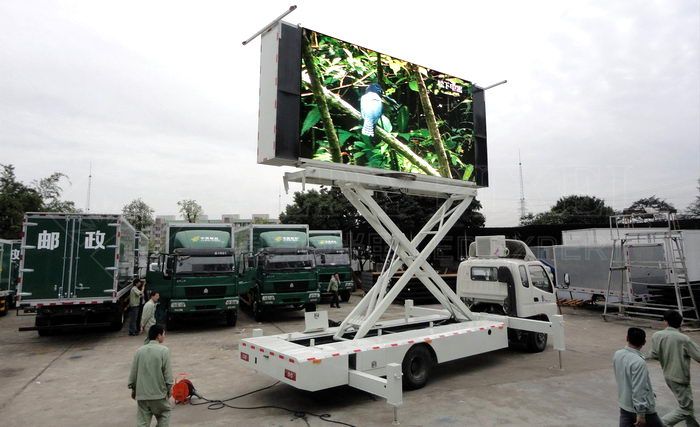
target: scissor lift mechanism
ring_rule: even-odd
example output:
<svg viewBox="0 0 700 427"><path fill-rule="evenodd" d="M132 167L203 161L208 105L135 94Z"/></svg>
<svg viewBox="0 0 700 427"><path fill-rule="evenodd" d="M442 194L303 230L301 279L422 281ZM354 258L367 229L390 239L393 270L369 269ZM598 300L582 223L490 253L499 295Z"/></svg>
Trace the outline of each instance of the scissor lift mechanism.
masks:
<svg viewBox="0 0 700 427"><path fill-rule="evenodd" d="M390 249L377 282L338 327L299 333L263 336L261 330L254 330L253 337L241 341L241 358L263 372L298 388L316 390L347 384L385 398L395 409L402 403L401 364L403 357L412 345L426 343L433 349L438 363L508 347L507 328L514 328L553 335L553 347L561 353L565 348L562 316L557 316L549 322L471 312L426 260L470 205L476 194L476 188L468 183L456 184L445 180L416 178L405 174L371 175L331 166L306 166L304 170L285 174L283 183L295 182L336 186L388 245ZM404 193L445 198L444 202L416 236L410 241L372 197L373 191L396 191L397 187ZM405 319L378 321L413 276L418 278L445 309L414 308L411 301L407 301ZM405 269L389 290L390 281L404 264ZM422 248L418 249L428 236L432 236ZM364 352L378 352L367 357Z"/></svg>

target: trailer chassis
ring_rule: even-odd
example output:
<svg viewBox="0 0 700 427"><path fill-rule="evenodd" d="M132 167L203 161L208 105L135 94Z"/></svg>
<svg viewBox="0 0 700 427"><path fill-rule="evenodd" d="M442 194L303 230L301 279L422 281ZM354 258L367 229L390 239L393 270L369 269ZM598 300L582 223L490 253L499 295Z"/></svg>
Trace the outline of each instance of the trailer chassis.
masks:
<svg viewBox="0 0 700 427"><path fill-rule="evenodd" d="M239 347L241 360L260 372L303 390L316 391L342 385L349 385L384 398L394 408L394 423L398 422L398 408L402 403L402 365L408 352L419 346L430 352L434 363L441 363L508 347L508 328L550 334L561 365L561 353L565 348L562 315L553 316L550 322L472 312L451 289L428 262L427 258L466 210L476 194L475 186L453 184L447 181L409 180L383 175L369 175L342 169L306 165L305 170L285 174L284 183L297 182L336 186L390 247L378 281L338 327L329 328L326 312L306 313L306 330L302 332L264 336L261 329L255 329L251 338L243 339ZM405 193L440 197L446 200L415 237L410 241L371 196L375 190L398 189ZM444 308L438 309L415 307L410 299L406 301L404 319L379 320L413 276L418 278ZM397 281L389 288L390 279L405 265ZM428 236L432 236L429 241L419 248Z"/></svg>

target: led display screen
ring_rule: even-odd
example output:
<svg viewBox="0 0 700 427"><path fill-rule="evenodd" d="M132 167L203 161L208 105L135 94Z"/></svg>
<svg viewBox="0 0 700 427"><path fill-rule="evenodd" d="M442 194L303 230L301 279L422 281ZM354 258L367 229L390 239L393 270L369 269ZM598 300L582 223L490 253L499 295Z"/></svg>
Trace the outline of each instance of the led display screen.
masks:
<svg viewBox="0 0 700 427"><path fill-rule="evenodd" d="M262 35L261 57L260 104L258 130L258 163L296 166L311 159L320 162L336 163L374 173L404 173L446 178L488 186L484 91L466 80L381 53L311 30L282 22L279 26Z"/></svg>
<svg viewBox="0 0 700 427"><path fill-rule="evenodd" d="M420 66L316 32L305 29L302 34L300 133L301 156L316 160L376 168L399 172L418 173L467 181L475 181L475 135L472 92L476 89L469 81Z"/></svg>

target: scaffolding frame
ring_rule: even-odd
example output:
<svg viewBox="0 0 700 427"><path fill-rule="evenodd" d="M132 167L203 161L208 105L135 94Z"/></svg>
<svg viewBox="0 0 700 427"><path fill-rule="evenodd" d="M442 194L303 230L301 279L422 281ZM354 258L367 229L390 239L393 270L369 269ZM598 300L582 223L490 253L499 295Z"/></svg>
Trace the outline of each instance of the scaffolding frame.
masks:
<svg viewBox="0 0 700 427"><path fill-rule="evenodd" d="M679 229L675 213L669 212L647 212L641 213L620 214L610 216L610 229L612 245L603 318L613 317L632 318L636 317L658 319L663 317L663 312L672 309L679 311L687 321L700 322L700 315L695 299L693 286L688 279L688 273L684 250L682 233ZM648 261L635 260L631 254L632 249L644 247L661 247L664 259ZM665 278L664 283L651 283L634 280L632 273L633 269L656 272ZM646 293L636 292L635 287L650 287L657 291L672 288L673 302L664 300L647 289ZM614 273L620 271L619 291L613 290ZM655 229L646 227L651 222L665 225ZM612 302L610 296L617 297L617 301Z"/></svg>

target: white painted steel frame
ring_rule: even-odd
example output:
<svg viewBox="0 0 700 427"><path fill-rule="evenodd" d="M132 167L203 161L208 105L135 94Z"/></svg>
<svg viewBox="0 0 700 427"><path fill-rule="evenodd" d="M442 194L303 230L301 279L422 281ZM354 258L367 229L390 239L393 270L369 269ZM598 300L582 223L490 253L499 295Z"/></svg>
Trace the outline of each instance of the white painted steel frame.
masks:
<svg viewBox="0 0 700 427"><path fill-rule="evenodd" d="M404 288L410 279L417 277L444 307L456 318L463 320L471 320L470 311L427 261L428 256L432 253L447 233L470 205L474 195L450 196L411 242L376 202L372 197L372 192L355 183L342 183L339 188L350 202L394 251L396 256L378 281L342 323L334 338L341 339L344 334L352 329L356 330L355 339L364 337ZM388 292L387 286L400 267L405 264L406 268ZM433 236L420 252L417 248L429 234Z"/></svg>
<svg viewBox="0 0 700 427"><path fill-rule="evenodd" d="M403 176L365 174L342 169L307 166L303 171L284 174L285 189L289 182L313 183L337 186L348 200L390 247L391 261L376 283L368 293L344 320L334 337L340 341L347 332L355 332L354 339L363 338L376 323L410 280L414 277L418 278L431 293L449 312L451 316L459 320L472 320L472 313L426 260L470 205L476 194L476 188L463 182L432 182L417 178L407 179ZM390 190L419 195L427 195L446 199L442 205L428 221L411 242L372 197L374 189ZM395 284L387 291L388 283L403 265L407 266ZM418 247L429 234L433 236L419 252Z"/></svg>

